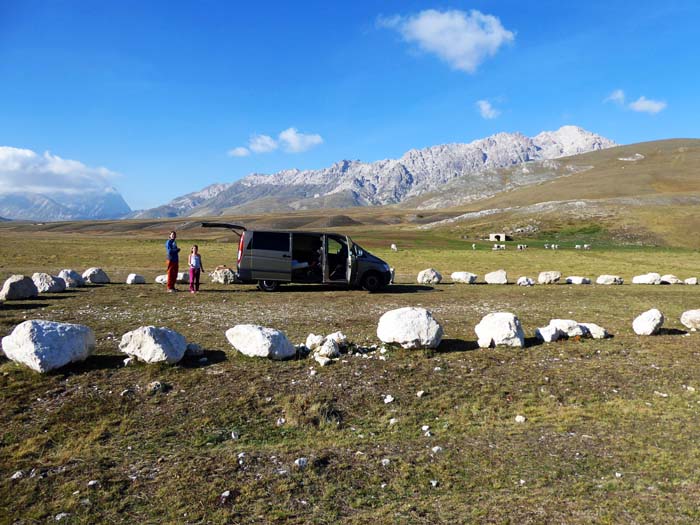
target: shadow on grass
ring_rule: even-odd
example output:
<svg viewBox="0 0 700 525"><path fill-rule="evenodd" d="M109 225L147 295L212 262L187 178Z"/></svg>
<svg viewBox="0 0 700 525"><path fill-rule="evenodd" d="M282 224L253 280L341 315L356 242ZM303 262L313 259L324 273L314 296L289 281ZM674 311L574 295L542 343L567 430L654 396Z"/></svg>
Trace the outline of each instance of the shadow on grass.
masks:
<svg viewBox="0 0 700 525"><path fill-rule="evenodd" d="M685 335L689 333L687 331L673 328L662 328L658 330L658 335Z"/></svg>
<svg viewBox="0 0 700 525"><path fill-rule="evenodd" d="M200 368L223 362L227 360L226 354L224 351L216 350L205 350L201 356L186 356L178 365L184 368ZM205 357L207 361L200 361Z"/></svg>
<svg viewBox="0 0 700 525"><path fill-rule="evenodd" d="M450 339L443 339L438 348L434 352L437 354L459 352L464 352L478 350L479 348L477 342L472 340Z"/></svg>
<svg viewBox="0 0 700 525"><path fill-rule="evenodd" d="M109 354L98 354L96 355L92 355L84 361L69 364L55 371L57 374L70 374L68 373L79 374L96 370L116 369L124 366L123 361L127 356L124 354L119 355Z"/></svg>
<svg viewBox="0 0 700 525"><path fill-rule="evenodd" d="M543 345L545 343L544 342L536 337L526 337L525 340L525 344L524 348L529 348Z"/></svg>
<svg viewBox="0 0 700 525"><path fill-rule="evenodd" d="M21 303L3 303L0 307L0 311L10 311L25 310L29 310L48 307L49 305L48 303L38 302L33 302L27 303L23 302Z"/></svg>

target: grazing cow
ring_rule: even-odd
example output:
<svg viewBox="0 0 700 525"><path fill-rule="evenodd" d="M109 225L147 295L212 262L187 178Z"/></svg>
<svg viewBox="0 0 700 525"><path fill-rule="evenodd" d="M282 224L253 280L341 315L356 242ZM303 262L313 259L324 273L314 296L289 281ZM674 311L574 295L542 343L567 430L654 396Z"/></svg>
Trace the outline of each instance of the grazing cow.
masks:
<svg viewBox="0 0 700 525"><path fill-rule="evenodd" d="M550 248L550 244L546 243L544 245L544 249L548 249Z"/></svg>
<svg viewBox="0 0 700 525"><path fill-rule="evenodd" d="M398 251L397 245L392 243L390 247L391 250L396 252L397 251Z"/></svg>
<svg viewBox="0 0 700 525"><path fill-rule="evenodd" d="M472 245L472 250L476 250L476 245L474 242Z"/></svg>
<svg viewBox="0 0 700 525"><path fill-rule="evenodd" d="M575 244L575 249L577 250L581 250L582 248L582 246L577 244L576 246Z"/></svg>
<svg viewBox="0 0 700 525"><path fill-rule="evenodd" d="M584 250L589 250L591 249L591 245L589 244L584 244L583 247Z"/></svg>

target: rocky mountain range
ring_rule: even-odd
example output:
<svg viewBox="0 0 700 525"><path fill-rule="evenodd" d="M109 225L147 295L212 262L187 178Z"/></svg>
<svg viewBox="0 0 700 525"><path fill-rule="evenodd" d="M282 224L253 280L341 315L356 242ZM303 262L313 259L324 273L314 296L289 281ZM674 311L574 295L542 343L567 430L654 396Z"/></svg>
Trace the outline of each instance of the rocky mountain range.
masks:
<svg viewBox="0 0 700 525"><path fill-rule="evenodd" d="M29 192L13 192L0 194L0 216L15 220L50 221L56 221L106 219L122 218L131 213L131 209L117 190L110 187L100 191L64 192L52 192L50 196L44 194Z"/></svg>
<svg viewBox="0 0 700 525"><path fill-rule="evenodd" d="M616 145L613 141L575 126L565 126L555 131L545 131L533 137L527 137L519 133L501 133L465 144L457 143L410 150L398 159L388 159L369 163L345 160L338 162L327 168L316 170L286 170L270 175L254 173L231 184L214 184L199 191L178 197L166 205L132 214L136 218L155 218L189 216L208 216L311 209L396 204L438 191L447 184L458 179L464 180L462 187L478 186L478 195L489 195L505 189L501 178L492 176L496 170L529 162L559 158L611 147ZM522 184L532 183L526 170L513 171L508 187L519 186L518 173L522 174ZM429 207L435 207L437 201L433 198Z"/></svg>

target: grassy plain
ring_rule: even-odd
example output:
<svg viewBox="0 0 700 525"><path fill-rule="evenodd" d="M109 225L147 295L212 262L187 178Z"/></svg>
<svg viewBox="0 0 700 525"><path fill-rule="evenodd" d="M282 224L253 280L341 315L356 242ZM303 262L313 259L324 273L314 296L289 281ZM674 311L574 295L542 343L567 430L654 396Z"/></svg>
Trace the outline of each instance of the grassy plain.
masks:
<svg viewBox="0 0 700 525"><path fill-rule="evenodd" d="M451 271L465 270L480 274L503 267L511 278L556 269L564 275L620 274L628 283L633 275L653 271L687 277L698 275L698 252L681 249L622 248L601 244L589 252L572 251L573 237L557 252L541 249L542 239L532 239L528 252L491 252L482 242L474 252L470 240L426 232L357 228L348 230L359 243L396 267L398 284L384 294L291 285L272 295L248 286L204 285L201 294L166 294L161 286L110 284L0 306L0 335L6 335L22 320L36 318L83 323L95 329L98 352L85 362L41 376L0 359L0 523L45 523L64 511L74 523L698 523L700 490L700 335L685 333L678 319L683 311L700 307L700 288L692 286L474 286L448 284ZM101 265L117 284L133 271L151 278L163 271L163 232L61 232L4 230L0 247L0 276ZM356 346L376 344L376 324L383 311L404 306L428 307L445 328L445 339L437 351L388 350L346 356L324 369L309 359L275 362L241 357L226 342L223 331L240 322L281 328L297 344L311 332L325 334L341 329ZM206 349L207 363L192 358L176 366L123 366L117 343L124 332L146 324L171 327ZM529 342L525 350L476 348L474 327L484 314L505 310L518 314ZM556 316L601 324L614 338L537 344L532 332ZM197 241L207 267L233 263L234 245L184 230L178 241L184 252ZM633 317L654 306L667 316L666 330L656 337L637 337L630 328ZM448 283L429 287L414 284L416 272L429 266L442 272ZM166 384L166 390L150 396L146 387L154 379ZM310 459L306 470L293 465L299 456ZM398 253L387 250L390 241L400 245ZM515 423L515 415L525 415L526 423ZM20 469L24 477L10 479Z"/></svg>

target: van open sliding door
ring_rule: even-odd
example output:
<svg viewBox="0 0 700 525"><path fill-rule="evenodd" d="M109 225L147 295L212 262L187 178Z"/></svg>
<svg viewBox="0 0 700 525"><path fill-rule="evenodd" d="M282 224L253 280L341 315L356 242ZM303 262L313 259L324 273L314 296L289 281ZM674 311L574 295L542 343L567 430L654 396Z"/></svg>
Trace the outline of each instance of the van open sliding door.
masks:
<svg viewBox="0 0 700 525"><path fill-rule="evenodd" d="M331 234L325 234L324 267L324 283L348 283L348 266L349 256L348 258L349 248L346 236Z"/></svg>
<svg viewBox="0 0 700 525"><path fill-rule="evenodd" d="M291 234L287 232L274 232L254 231L249 246L252 259L252 280L259 280L287 282L291 281L292 258L291 249Z"/></svg>

